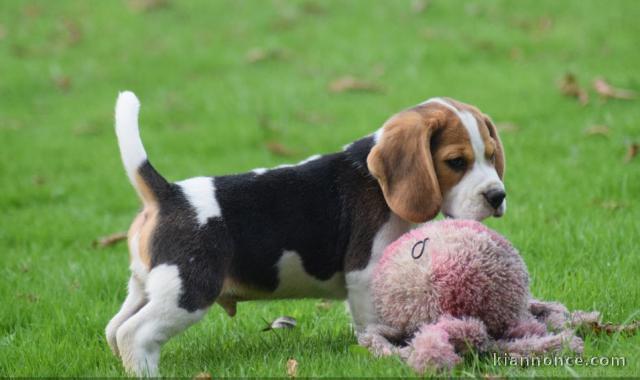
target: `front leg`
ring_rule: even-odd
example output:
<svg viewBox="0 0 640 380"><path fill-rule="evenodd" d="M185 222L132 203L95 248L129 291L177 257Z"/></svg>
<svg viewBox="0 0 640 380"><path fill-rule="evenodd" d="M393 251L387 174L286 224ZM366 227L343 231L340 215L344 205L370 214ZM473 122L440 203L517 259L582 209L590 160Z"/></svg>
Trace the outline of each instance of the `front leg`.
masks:
<svg viewBox="0 0 640 380"><path fill-rule="evenodd" d="M351 269L348 269L345 277L348 294L348 303L356 334L359 336L366 333L368 325L380 325L376 312L371 291L371 282L374 271L386 247L410 229L410 224L391 212L370 239L354 239L347 255L352 263ZM365 232L357 236L368 236Z"/></svg>
<svg viewBox="0 0 640 380"><path fill-rule="evenodd" d="M346 276L346 280L348 291L348 304L358 342L361 345L368 348L375 356L386 356L400 353L399 348L388 340L398 341L403 338L403 332L392 327L380 324L374 307L370 284L374 265L371 265L363 270L350 272Z"/></svg>
<svg viewBox="0 0 640 380"><path fill-rule="evenodd" d="M390 341L400 341L403 337L403 332L393 327L382 325L374 324L366 327L364 332L358 334L358 343L363 346L368 348L373 355L378 357L383 356L387 356L401 353L401 348Z"/></svg>
<svg viewBox="0 0 640 380"><path fill-rule="evenodd" d="M370 286L370 280L372 268L368 267L363 270L350 272L346 276L346 282L348 293L348 305L352 320L354 329L356 334L365 333L367 326L378 323L377 317L373 303Z"/></svg>

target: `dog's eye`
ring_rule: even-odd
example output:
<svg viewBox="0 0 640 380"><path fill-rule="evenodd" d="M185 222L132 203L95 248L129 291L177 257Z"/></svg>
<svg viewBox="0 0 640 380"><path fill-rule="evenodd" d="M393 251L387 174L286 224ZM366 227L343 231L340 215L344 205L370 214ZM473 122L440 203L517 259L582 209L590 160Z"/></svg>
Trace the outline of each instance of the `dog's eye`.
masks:
<svg viewBox="0 0 640 380"><path fill-rule="evenodd" d="M445 161L449 167L455 171L462 171L466 168L466 163L465 159L461 157L457 157L457 158L450 159Z"/></svg>

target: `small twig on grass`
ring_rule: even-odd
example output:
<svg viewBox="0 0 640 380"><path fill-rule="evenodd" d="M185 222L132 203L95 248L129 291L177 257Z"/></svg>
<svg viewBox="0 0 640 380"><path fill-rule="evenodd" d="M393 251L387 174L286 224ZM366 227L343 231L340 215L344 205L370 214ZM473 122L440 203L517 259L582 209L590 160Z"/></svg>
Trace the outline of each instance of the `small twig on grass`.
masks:
<svg viewBox="0 0 640 380"><path fill-rule="evenodd" d="M585 129L584 133L588 136L594 136L598 135L607 137L610 133L610 129L608 126L604 125L593 125Z"/></svg>
<svg viewBox="0 0 640 380"><path fill-rule="evenodd" d="M328 90L333 93L354 92L382 92L382 87L377 84L359 79L352 76L344 76L339 78L338 78L329 83Z"/></svg>
<svg viewBox="0 0 640 380"><path fill-rule="evenodd" d="M127 240L127 232L118 232L109 235L98 238L99 239L94 240L92 244L94 248L103 248L111 246L116 244L121 241Z"/></svg>
<svg viewBox="0 0 640 380"><path fill-rule="evenodd" d="M298 153L296 151L286 146L280 142L273 140L265 142L265 146L269 152L277 156L288 157L294 156Z"/></svg>
<svg viewBox="0 0 640 380"><path fill-rule="evenodd" d="M640 321L634 321L627 324L622 324L618 325L610 323L602 323L598 322L590 323L588 326L591 331L596 334L603 334L612 335L618 333L627 336L631 336L637 333L640 328Z"/></svg>

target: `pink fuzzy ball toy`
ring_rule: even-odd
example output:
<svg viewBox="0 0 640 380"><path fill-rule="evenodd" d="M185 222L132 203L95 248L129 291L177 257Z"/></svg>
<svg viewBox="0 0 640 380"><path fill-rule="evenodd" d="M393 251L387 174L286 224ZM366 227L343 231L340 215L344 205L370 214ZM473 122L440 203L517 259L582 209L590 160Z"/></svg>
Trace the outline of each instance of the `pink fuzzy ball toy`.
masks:
<svg viewBox="0 0 640 380"><path fill-rule="evenodd" d="M531 356L568 349L578 352L582 351L583 341L573 333L577 325L598 320L599 314L578 312L571 314L562 304L540 302L531 298L529 291L529 278L525 264L518 252L505 238L478 222L463 220L446 220L426 224L407 233L387 247L375 271L372 282L374 304L380 324L371 326L359 336L359 341L377 355L399 354L417 371L450 368L462 360L460 355L471 349L481 352L494 352L511 356Z"/></svg>

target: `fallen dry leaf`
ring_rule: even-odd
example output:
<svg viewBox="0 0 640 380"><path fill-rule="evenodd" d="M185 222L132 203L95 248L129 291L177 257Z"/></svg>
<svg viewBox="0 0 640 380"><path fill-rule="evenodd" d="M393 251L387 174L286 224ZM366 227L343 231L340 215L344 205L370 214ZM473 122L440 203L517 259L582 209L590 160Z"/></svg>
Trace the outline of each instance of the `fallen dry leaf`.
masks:
<svg viewBox="0 0 640 380"><path fill-rule="evenodd" d="M103 130L102 126L96 123L84 121L71 131L74 135L81 136L95 136L101 134Z"/></svg>
<svg viewBox="0 0 640 380"><path fill-rule="evenodd" d="M16 294L16 297L20 299L24 299L31 303L35 303L39 301L41 297L36 294L32 293L24 293L20 292Z"/></svg>
<svg viewBox="0 0 640 380"><path fill-rule="evenodd" d="M212 377L210 373L206 372L201 372L199 373L192 378L195 380L208 380L212 379Z"/></svg>
<svg viewBox="0 0 640 380"><path fill-rule="evenodd" d="M293 317L287 316L281 316L272 321L270 324L261 331L267 331L275 329L288 329L293 328L297 325L297 321Z"/></svg>
<svg viewBox="0 0 640 380"><path fill-rule="evenodd" d="M564 95L577 98L581 105L586 105L589 99L588 94L579 84L575 75L571 73L566 73L560 82L559 86L561 91Z"/></svg>
<svg viewBox="0 0 640 380"><path fill-rule="evenodd" d="M594 125L585 129L584 133L588 136L596 136L594 135L608 136L610 133L610 129L608 126L604 125Z"/></svg>
<svg viewBox="0 0 640 380"><path fill-rule="evenodd" d="M129 0L128 2L130 9L136 12L147 12L157 10L168 6L169 4L168 0Z"/></svg>
<svg viewBox="0 0 640 380"><path fill-rule="evenodd" d="M622 207L622 206L623 205L616 201L609 200L601 203L601 207L610 210L614 210L618 209Z"/></svg>
<svg viewBox="0 0 640 380"><path fill-rule="evenodd" d="M286 50L278 48L271 48L267 49L263 48L252 48L246 53L245 58L246 61L251 64L270 60L279 60L288 58L289 54Z"/></svg>
<svg viewBox="0 0 640 380"><path fill-rule="evenodd" d="M634 99L638 95L634 91L626 89L622 89L616 88L609 84L605 79L601 77L596 77L593 82L593 86L595 90L600 96L604 98L608 98L628 100Z"/></svg>
<svg viewBox="0 0 640 380"><path fill-rule="evenodd" d="M432 40L438 37L438 33L435 29L430 27L426 27L420 31L420 35L425 39L428 40Z"/></svg>
<svg viewBox="0 0 640 380"><path fill-rule="evenodd" d="M285 157L289 157L294 156L297 154L294 150L287 147L281 143L276 141L269 141L265 143L265 145L268 151L277 156Z"/></svg>
<svg viewBox="0 0 640 380"><path fill-rule="evenodd" d="M514 47L510 50L509 55L510 59L516 61L522 60L523 56L524 56L523 52L520 48L516 47Z"/></svg>
<svg viewBox="0 0 640 380"><path fill-rule="evenodd" d="M322 114L318 112L310 111L299 111L294 114L294 116L297 120L302 122L306 124L318 125L327 124L331 122L332 118L326 115Z"/></svg>
<svg viewBox="0 0 640 380"><path fill-rule="evenodd" d="M127 232L118 232L107 236L101 237L94 241L93 244L94 247L103 248L114 245L119 242L127 239Z"/></svg>
<svg viewBox="0 0 640 380"><path fill-rule="evenodd" d="M78 44L82 40L83 34L82 30L79 24L74 21L66 18L63 22L64 27L67 33L67 43L72 46Z"/></svg>
<svg viewBox="0 0 640 380"><path fill-rule="evenodd" d="M10 48L11 53L17 57L19 58L23 58L28 56L31 52L28 47L23 44L19 43L13 43Z"/></svg>
<svg viewBox="0 0 640 380"><path fill-rule="evenodd" d="M72 81L70 77L66 75L57 75L52 78L52 79L56 87L64 92L66 92L70 90L72 83Z"/></svg>
<svg viewBox="0 0 640 380"><path fill-rule="evenodd" d="M536 19L526 18L515 18L510 21L511 25L518 28L528 32L537 33L543 33L549 30L553 27L553 20L551 17L544 15L546 16L541 16Z"/></svg>
<svg viewBox="0 0 640 380"><path fill-rule="evenodd" d="M640 149L640 144L636 143L633 143L628 146L624 161L627 163L631 162L638 154Z"/></svg>
<svg viewBox="0 0 640 380"><path fill-rule="evenodd" d="M23 12L27 17L31 18L35 18L41 15L41 7L35 4L28 4L23 8Z"/></svg>
<svg viewBox="0 0 640 380"><path fill-rule="evenodd" d="M266 113L260 113L257 118L257 123L259 128L265 132L269 132L270 133L276 130L273 125L272 122L271 117Z"/></svg>
<svg viewBox="0 0 640 380"><path fill-rule="evenodd" d="M539 32L544 32L550 30L553 26L553 20L551 17L547 16L542 16L540 17L539 17L536 23L536 27Z"/></svg>
<svg viewBox="0 0 640 380"><path fill-rule="evenodd" d="M295 359L291 358L287 361L287 375L291 378L295 378L297 375L298 363Z"/></svg>
<svg viewBox="0 0 640 380"><path fill-rule="evenodd" d="M417 14L425 12L428 7L431 3L427 0L413 0L411 4L411 8L412 12Z"/></svg>
<svg viewBox="0 0 640 380"><path fill-rule="evenodd" d="M314 15L316 16L325 14L327 11L325 7L318 2L312 1L306 1L306 2L302 4L301 8L304 13L310 15Z"/></svg>
<svg viewBox="0 0 640 380"><path fill-rule="evenodd" d="M332 81L329 85L329 91L335 93L339 93L351 91L377 92L382 90L380 86L376 84L362 80L356 78L352 76L344 76Z"/></svg>
<svg viewBox="0 0 640 380"><path fill-rule="evenodd" d="M276 31L280 31L290 29L294 27L300 20L300 16L296 10L292 9L282 9L280 13L276 19L271 23L271 29Z"/></svg>
<svg viewBox="0 0 640 380"><path fill-rule="evenodd" d="M509 122L505 122L503 123L498 123L497 122L496 127L499 132L505 133L516 132L520 129L518 125Z"/></svg>
<svg viewBox="0 0 640 380"><path fill-rule="evenodd" d="M589 327L593 333L598 334L603 334L612 335L618 333L623 334L621 335L631 336L637 333L640 328L640 321L634 321L630 323L618 325L610 323L605 323L595 322L590 324Z"/></svg>
<svg viewBox="0 0 640 380"><path fill-rule="evenodd" d="M46 185L47 180L44 176L40 175L35 175L32 177L32 181L33 185L38 186L43 186L45 183Z"/></svg>
<svg viewBox="0 0 640 380"><path fill-rule="evenodd" d="M604 200L600 202L599 201L599 206L604 209L612 211L615 211L622 208L626 207L627 206L623 203L615 200Z"/></svg>
<svg viewBox="0 0 640 380"><path fill-rule="evenodd" d="M471 44L477 49L481 51L490 52L495 51L496 49L496 45L494 42L490 40L486 40L478 39L479 40L474 40Z"/></svg>

